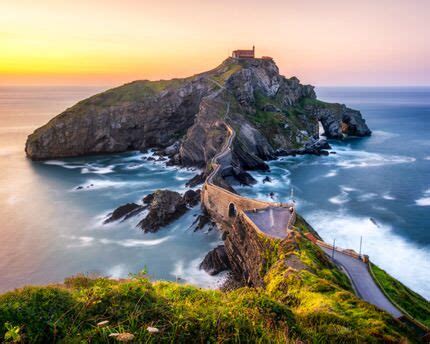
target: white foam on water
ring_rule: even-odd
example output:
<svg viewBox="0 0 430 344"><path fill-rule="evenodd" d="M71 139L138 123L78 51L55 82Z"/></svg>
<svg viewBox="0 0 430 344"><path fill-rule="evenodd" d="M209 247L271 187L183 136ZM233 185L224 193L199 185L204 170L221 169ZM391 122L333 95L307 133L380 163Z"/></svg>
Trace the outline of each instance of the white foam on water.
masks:
<svg viewBox="0 0 430 344"><path fill-rule="evenodd" d="M418 199L415 201L418 206L430 206L430 197L425 197Z"/></svg>
<svg viewBox="0 0 430 344"><path fill-rule="evenodd" d="M430 160L430 156L427 156L423 159L426 160Z"/></svg>
<svg viewBox="0 0 430 344"><path fill-rule="evenodd" d="M415 201L416 205L421 206L430 206L430 189L424 190L423 197L416 200Z"/></svg>
<svg viewBox="0 0 430 344"><path fill-rule="evenodd" d="M327 242L331 243L336 238L336 245L340 247L353 249L358 252L359 248L360 236L363 236L363 246L362 253L369 255L372 261L405 284L425 297L430 299L430 271L429 267L430 257L430 247L419 247L407 241L394 233L389 225L383 223L376 219L378 226L376 225L368 218L352 216L345 211L333 212L322 212L317 211L306 215L306 218L309 222Z"/></svg>
<svg viewBox="0 0 430 344"><path fill-rule="evenodd" d="M416 161L416 159L412 157L392 155L387 155L362 151L353 151L349 149L343 150L337 150L337 152L334 163L335 165L345 169L354 168L364 168L398 164L411 163ZM326 164L328 162L322 162Z"/></svg>
<svg viewBox="0 0 430 344"><path fill-rule="evenodd" d="M358 190L352 187L346 186L341 185L340 187L341 189L342 190L346 192L351 192L356 191Z"/></svg>
<svg viewBox="0 0 430 344"><path fill-rule="evenodd" d="M86 236L77 236L71 235L73 236L63 236L75 242L72 243L67 245L66 247L69 248L73 248L80 247L78 248L92 246L95 240L95 238L94 237Z"/></svg>
<svg viewBox="0 0 430 344"><path fill-rule="evenodd" d="M378 194L374 193L366 193L359 195L357 198L359 201L364 202L374 199L378 197Z"/></svg>
<svg viewBox="0 0 430 344"><path fill-rule="evenodd" d="M80 164L76 165L72 164L69 164L66 162L58 160L49 160L42 163L49 165L58 166L69 169L80 169L85 167L85 165Z"/></svg>
<svg viewBox="0 0 430 344"><path fill-rule="evenodd" d="M341 205L346 203L349 201L349 197L347 192L342 190L340 194L333 197L329 198L329 202L330 202L333 204Z"/></svg>
<svg viewBox="0 0 430 344"><path fill-rule="evenodd" d="M325 175L323 176L327 178L331 177L334 177L338 175L338 171L336 170L331 170Z"/></svg>
<svg viewBox="0 0 430 344"><path fill-rule="evenodd" d="M386 200L396 200L396 198L388 193L386 193L382 195L382 198Z"/></svg>
<svg viewBox="0 0 430 344"><path fill-rule="evenodd" d="M170 239L173 236L167 236L159 239L147 240L128 239L122 240L113 240L104 238L99 240L99 242L106 245L111 244L117 245L125 247L133 247L154 246L159 245L162 243Z"/></svg>
<svg viewBox="0 0 430 344"><path fill-rule="evenodd" d="M128 186L128 187L133 186L139 186L139 187L147 185L148 183L144 181L118 181L107 179L89 179L84 183L80 185L74 187L71 191L84 191L97 190L109 188L120 188ZM83 187L79 190L78 187Z"/></svg>
<svg viewBox="0 0 430 344"><path fill-rule="evenodd" d="M373 143L381 143L392 138L397 137L400 135L396 133L394 133L378 130L376 130L372 132L371 140L372 138Z"/></svg>
<svg viewBox="0 0 430 344"><path fill-rule="evenodd" d="M84 174L94 173L95 174L104 174L113 173L116 166L115 165L101 166L87 165L87 167L82 168L81 173Z"/></svg>
<svg viewBox="0 0 430 344"><path fill-rule="evenodd" d="M208 275L203 269L199 269L200 263L204 260L204 255L191 261L187 263L184 262L184 260L180 260L175 263L174 268L170 274L179 282L182 281L205 288L215 289L221 286L227 277L227 272L222 272L215 276Z"/></svg>

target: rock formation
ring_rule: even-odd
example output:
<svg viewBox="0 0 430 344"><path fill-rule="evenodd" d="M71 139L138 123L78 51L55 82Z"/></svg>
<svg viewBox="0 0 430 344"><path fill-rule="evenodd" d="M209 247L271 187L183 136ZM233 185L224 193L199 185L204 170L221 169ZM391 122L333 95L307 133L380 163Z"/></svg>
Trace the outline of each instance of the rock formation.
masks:
<svg viewBox="0 0 430 344"><path fill-rule="evenodd" d="M200 269L204 269L209 275L216 275L220 272L231 269L229 259L226 253L224 245L220 245L215 248L208 253L200 265Z"/></svg>
<svg viewBox="0 0 430 344"><path fill-rule="evenodd" d="M80 102L66 110L30 135L26 144L26 155L35 160L155 148L159 152L170 157L172 163L204 167L220 148L226 136L225 127L218 125L220 120L226 121L238 132L233 147L233 157L237 165L244 169L263 169L267 167L263 160L274 158L277 150L287 150L303 148L307 142L318 135L318 120L322 123L328 138L339 138L345 135L364 136L371 134L359 112L338 104L329 104L317 100L312 86L300 84L299 79L282 76L273 60L257 59L240 60L229 58L216 68L188 78L156 81L137 81L103 92Z"/></svg>

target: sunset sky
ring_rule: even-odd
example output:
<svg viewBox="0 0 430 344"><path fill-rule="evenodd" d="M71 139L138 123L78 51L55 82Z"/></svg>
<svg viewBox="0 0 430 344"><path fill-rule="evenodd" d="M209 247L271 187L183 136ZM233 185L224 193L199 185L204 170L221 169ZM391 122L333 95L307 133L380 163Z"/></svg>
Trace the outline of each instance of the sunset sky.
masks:
<svg viewBox="0 0 430 344"><path fill-rule="evenodd" d="M187 76L215 67L235 48L251 48L255 43L257 55L268 55L274 57L282 73L288 76L296 75L304 82L319 85L430 85L430 0L368 0L356 1L334 0L267 0L263 1L251 0L85 0L0 0L1 25L0 30L0 85L20 84L97 85L113 85L137 79L156 79Z"/></svg>

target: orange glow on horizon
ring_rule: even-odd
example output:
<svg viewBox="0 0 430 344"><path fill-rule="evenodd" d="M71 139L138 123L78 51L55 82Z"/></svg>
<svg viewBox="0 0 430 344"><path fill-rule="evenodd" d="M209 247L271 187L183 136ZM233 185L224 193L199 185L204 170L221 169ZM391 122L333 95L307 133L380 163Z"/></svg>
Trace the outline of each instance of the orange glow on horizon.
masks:
<svg viewBox="0 0 430 344"><path fill-rule="evenodd" d="M236 48L251 48L255 43L257 56L272 55L285 76L297 75L303 82L321 85L430 85L430 2L422 0L403 1L393 0L346 2L340 0L316 1L269 0L264 2L253 0L222 0L215 2L208 0L160 1L148 0L126 0L119 2L112 0L77 1L45 0L38 1L19 0L0 3L3 22L0 31L0 85L21 84L71 84L114 85L137 79L155 79L187 76L213 68L220 63Z"/></svg>

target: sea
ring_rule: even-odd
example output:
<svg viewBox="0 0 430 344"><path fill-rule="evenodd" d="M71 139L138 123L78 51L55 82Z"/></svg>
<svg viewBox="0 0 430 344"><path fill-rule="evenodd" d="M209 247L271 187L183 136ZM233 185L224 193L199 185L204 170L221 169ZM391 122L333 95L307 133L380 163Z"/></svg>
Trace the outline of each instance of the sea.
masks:
<svg viewBox="0 0 430 344"><path fill-rule="evenodd" d="M126 202L138 202L147 194L161 188L186 191L185 182L200 171L165 166L165 162L146 160L152 153L130 152L119 154L34 162L25 158L24 147L26 138L33 130L79 100L101 91L104 87L2 87L0 94L0 292L31 284L60 283L64 278L81 273L122 278L144 270L152 280L174 280L214 289L221 284L227 275L210 276L198 268L207 252L221 243L220 233L215 229L194 230L193 224L200 211L199 207L190 210L180 219L155 233L144 233L136 227L139 217L104 225L103 221L112 210ZM236 187L241 194L261 199L296 202L297 209L327 242L359 251L368 255L372 261L418 293L430 300L430 87L316 87L317 94L320 100L343 103L361 111L373 133L370 138L352 138L341 141L330 141L332 154L328 156L307 156L285 157L269 162L270 172L251 172L258 183L251 187ZM271 182L262 182L266 176L270 176Z"/></svg>

